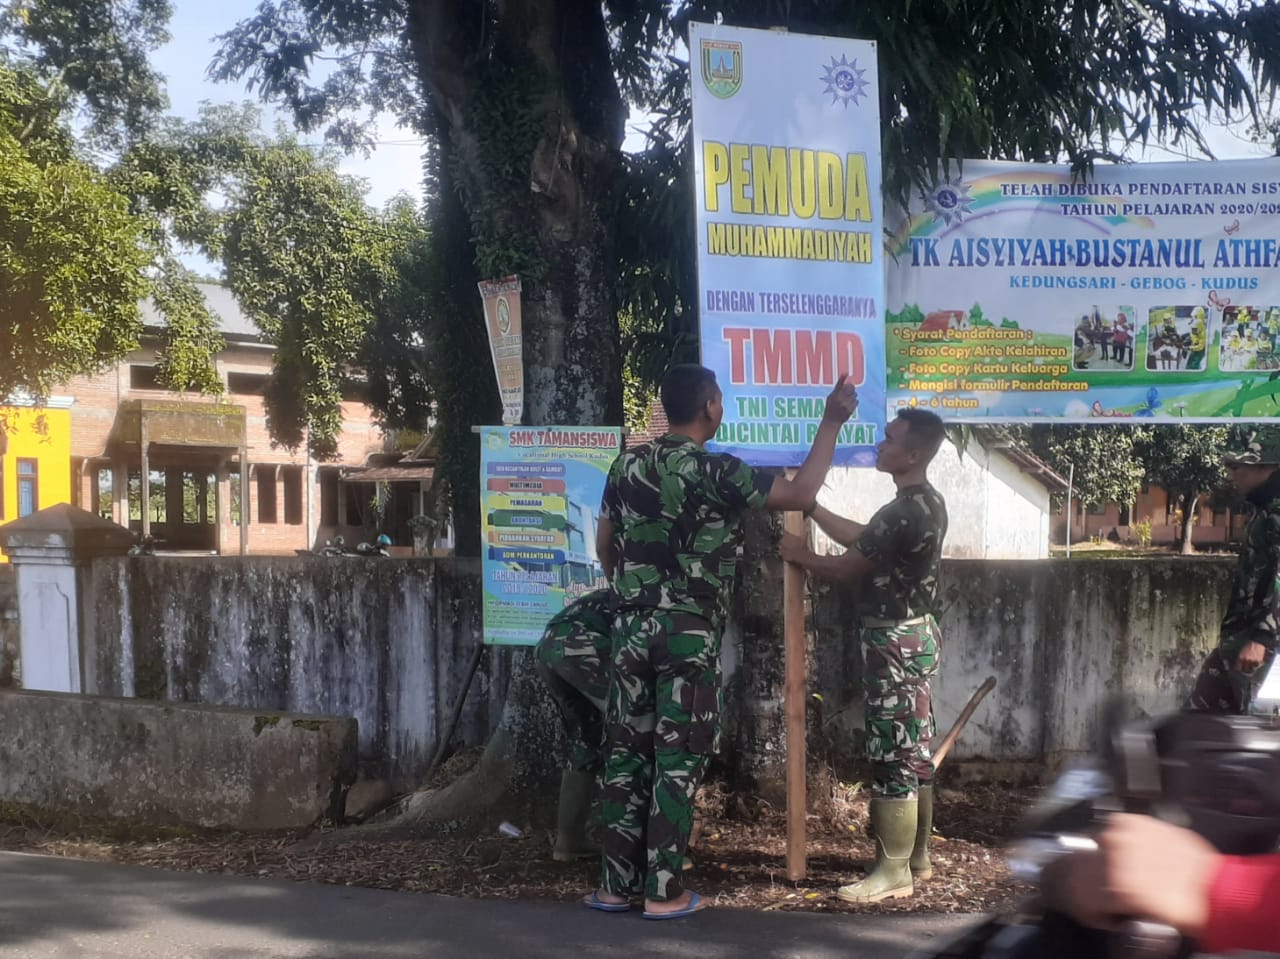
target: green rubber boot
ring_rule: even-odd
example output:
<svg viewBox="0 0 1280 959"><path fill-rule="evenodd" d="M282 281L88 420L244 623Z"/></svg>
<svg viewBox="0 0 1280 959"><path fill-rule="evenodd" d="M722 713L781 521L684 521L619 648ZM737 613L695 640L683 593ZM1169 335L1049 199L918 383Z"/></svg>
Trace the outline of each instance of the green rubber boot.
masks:
<svg viewBox="0 0 1280 959"><path fill-rule="evenodd" d="M596 778L593 773L571 770L563 770L558 807L557 839L553 849L553 859L559 863L598 857L601 852L600 847L591 842L586 832L596 786Z"/></svg>
<svg viewBox="0 0 1280 959"><path fill-rule="evenodd" d="M928 850L933 824L933 806L934 794L933 785L919 787L918 793L918 810L917 829L914 846L910 860L910 869L914 881L925 881L931 879L934 873Z"/></svg>
<svg viewBox="0 0 1280 959"><path fill-rule="evenodd" d="M870 806L870 820L876 843L876 867L865 880L838 888L837 895L843 901L865 904L878 902L886 899L911 897L914 890L909 863L916 837L918 817L918 799L872 798Z"/></svg>

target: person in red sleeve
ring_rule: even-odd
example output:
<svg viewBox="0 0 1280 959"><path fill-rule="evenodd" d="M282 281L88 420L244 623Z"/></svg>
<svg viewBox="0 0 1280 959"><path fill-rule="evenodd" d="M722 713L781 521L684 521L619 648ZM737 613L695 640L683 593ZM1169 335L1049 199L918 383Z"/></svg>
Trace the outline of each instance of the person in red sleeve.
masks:
<svg viewBox="0 0 1280 959"><path fill-rule="evenodd" d="M1194 940L1202 953L1217 953L1244 950L1280 952L1280 854L1225 857L1198 834L1147 816L1119 814L1110 817L1097 837L1097 851L1074 853L1052 866L1046 876L1047 897L1056 905L1084 924L1097 928L1112 928L1123 918L1134 918L1165 924Z"/></svg>

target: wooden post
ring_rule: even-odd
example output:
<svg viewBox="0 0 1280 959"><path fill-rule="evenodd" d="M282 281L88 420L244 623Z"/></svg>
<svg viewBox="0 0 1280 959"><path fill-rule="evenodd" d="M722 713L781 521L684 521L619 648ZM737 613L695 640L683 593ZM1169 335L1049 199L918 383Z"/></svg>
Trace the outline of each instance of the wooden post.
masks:
<svg viewBox="0 0 1280 959"><path fill-rule="evenodd" d="M784 705L786 729L787 842L786 871L788 879L795 881L805 878L807 871L806 848L806 698L805 585L804 572L799 566L784 563ZM789 511L784 514L784 532L804 536L805 526L802 512Z"/></svg>

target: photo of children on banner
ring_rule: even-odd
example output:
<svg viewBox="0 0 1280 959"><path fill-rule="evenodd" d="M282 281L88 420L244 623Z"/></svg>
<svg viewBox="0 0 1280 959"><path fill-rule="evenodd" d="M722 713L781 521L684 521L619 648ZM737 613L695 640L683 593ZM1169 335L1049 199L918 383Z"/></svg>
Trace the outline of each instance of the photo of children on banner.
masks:
<svg viewBox="0 0 1280 959"><path fill-rule="evenodd" d="M1128 371L1133 368L1134 312L1131 306L1107 307L1095 305L1078 319L1073 336L1073 367L1077 370L1104 371Z"/></svg>
<svg viewBox="0 0 1280 959"><path fill-rule="evenodd" d="M1223 371L1238 372L1248 371L1273 372L1280 368L1280 306L1262 307L1246 305L1236 306L1229 305L1224 308L1218 367Z"/></svg>
<svg viewBox="0 0 1280 959"><path fill-rule="evenodd" d="M1198 305L1157 306L1149 311L1147 326L1146 370L1156 372L1196 372L1205 370L1208 338L1208 315L1205 307Z"/></svg>

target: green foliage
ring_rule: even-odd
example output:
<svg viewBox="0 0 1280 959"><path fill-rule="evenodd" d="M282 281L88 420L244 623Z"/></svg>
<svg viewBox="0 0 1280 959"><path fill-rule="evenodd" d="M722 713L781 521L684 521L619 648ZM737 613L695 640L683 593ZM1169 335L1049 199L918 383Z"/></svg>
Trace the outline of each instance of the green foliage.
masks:
<svg viewBox="0 0 1280 959"><path fill-rule="evenodd" d="M1226 451L1230 428L1225 426L1186 425L1154 425L1144 429L1137 444L1138 453L1143 459L1148 481L1167 489L1172 501L1178 503L1182 518L1182 551L1188 553L1192 551L1192 528L1197 515L1197 504L1202 495L1211 494L1223 487L1227 478L1221 460Z"/></svg>
<svg viewBox="0 0 1280 959"><path fill-rule="evenodd" d="M294 449L309 435L312 450L318 457L333 455L342 425L341 396L352 375L350 363L361 353L377 300L391 280L393 237L368 209L358 188L308 151L285 141L251 153L231 185L222 227L223 257L228 283L241 306L276 348L274 373L264 398L273 439Z"/></svg>
<svg viewBox="0 0 1280 959"><path fill-rule="evenodd" d="M380 214L366 206L363 185L337 174L335 154L309 150L288 137L267 138L257 131L257 111L225 108L207 109L196 122L168 121L146 142L127 152L113 172L135 198L135 209L152 225L154 242L167 252L157 300L177 338L161 355L162 370L174 386L206 387L198 359L219 345L215 327L191 281L168 253L180 245L193 246L223 263L226 279L241 308L276 349L274 374L264 397L273 440L292 449L307 441L317 457L332 456L342 424L342 400L367 374L370 393L387 428L424 427L432 409L424 340L417 323L432 309L419 265L427 238L421 218L407 201L397 200ZM212 192L223 200L216 208L207 201Z"/></svg>
<svg viewBox="0 0 1280 959"><path fill-rule="evenodd" d="M478 275L488 278L518 274L526 284L544 281L548 268L538 247L537 234L522 217L524 206L515 200L528 192L534 153L542 134L542 112L538 103L547 96L538 71L490 61L477 66L476 95L471 99L468 126L473 131L477 148L473 156L455 150L448 159L453 166L450 179L458 184L472 223L471 236ZM478 157L479 169L469 168Z"/></svg>
<svg viewBox="0 0 1280 959"><path fill-rule="evenodd" d="M152 288L152 298L159 312L167 318L167 335L164 343L157 352L157 369L160 382L179 392L222 393L222 380L210 360L225 346L216 319L210 312L196 285L199 281L195 274L171 257L165 257Z"/></svg>
<svg viewBox="0 0 1280 959"><path fill-rule="evenodd" d="M1067 477L1074 467L1074 496L1085 505L1099 505L1111 502L1131 504L1136 500L1145 472L1136 447L1143 428L1108 424L1104 426L1034 426L1024 432L1024 436L1032 451L1062 476Z"/></svg>
<svg viewBox="0 0 1280 959"><path fill-rule="evenodd" d="M427 202L426 217L431 224L431 243L424 245L420 263L424 287L430 290L434 310L423 315L428 323L438 424L438 481L432 491L449 502L458 555L480 555L481 543L478 508L480 448L471 424L500 423L501 409L492 363L488 360L487 334L481 322L468 322L476 310L477 278L469 238L470 218L457 191L448 187L447 171L437 155L429 155L424 167Z"/></svg>
<svg viewBox="0 0 1280 959"><path fill-rule="evenodd" d="M1065 477L1074 465L1075 496L1085 505L1099 505L1112 502L1127 506L1134 504L1141 483L1145 482L1167 489L1172 501L1178 503L1183 517L1182 549L1189 552L1197 502L1202 495L1222 492L1225 476L1221 462L1230 428L1226 426L1155 424L1139 426L1104 425L1092 426L1036 426L1021 432L1035 452ZM1145 534L1149 545L1150 523ZM1134 523L1139 540L1143 534Z"/></svg>
<svg viewBox="0 0 1280 959"><path fill-rule="evenodd" d="M0 111L5 125L37 167L69 182L70 170L109 193L110 211L83 233L84 244L77 250L44 245L38 254L64 284L93 289L111 297L133 295L134 303L120 306L121 317L86 302L79 307L82 321L90 311L109 333L95 336L84 332L69 343L58 336L45 339L46 353L30 352L22 359L25 379L46 389L75 373L93 370L134 346L141 331L137 301L149 291L141 272L149 263L157 306L170 322L159 358L161 380L175 389L213 391L221 389L211 359L221 342L214 323L197 295L191 277L170 254L162 226L139 206L130 181L113 170L104 178L77 149L68 129L68 112L75 107L92 144L112 149L140 141L152 130L165 103L162 78L149 67L150 53L169 38L165 28L172 11L168 0L18 0L0 8L0 61L8 65L0 91ZM105 247L100 258L87 251L105 232L123 225L115 220L121 211L130 217L128 244L134 251L125 262ZM46 212L36 205L14 215L35 220ZM106 271L114 275L114 292L99 282ZM181 189L185 184L173 180L150 189ZM20 192L9 192L8 202L29 202ZM19 167L5 163L11 176L18 176ZM88 263L93 277L77 274ZM47 287L39 294L53 307ZM25 242L20 228L11 243ZM66 220L60 227L79 230Z"/></svg>
<svg viewBox="0 0 1280 959"><path fill-rule="evenodd" d="M1145 548L1150 546L1152 541L1152 523L1148 520L1142 520L1131 524L1131 529L1138 542L1139 545Z"/></svg>
<svg viewBox="0 0 1280 959"><path fill-rule="evenodd" d="M223 41L209 74L221 81L243 80L266 99L281 101L302 131L325 130L330 141L346 148L370 148L376 115L388 111L410 126L422 123L424 112L419 85L412 69L405 5L401 0L307 0L264 0L255 14L218 39ZM327 66L312 78L311 69L322 57Z"/></svg>
<svg viewBox="0 0 1280 959"><path fill-rule="evenodd" d="M18 389L44 396L73 375L94 371L134 347L141 328L139 302L149 289L143 272L151 257L139 222L129 213L128 200L94 169L71 154L69 138L59 124L61 101L42 96L30 75L0 67L0 397Z"/></svg>
<svg viewBox="0 0 1280 959"><path fill-rule="evenodd" d="M420 438L428 428L435 409L435 391L441 377L432 364L452 362L440 352L437 329L442 320L443 306L437 294L442 282L433 266L435 238L428 233L424 216L405 198L391 202L381 218L393 237L390 275L374 305L372 326L366 331L359 364L365 372L369 403L384 428L411 431Z"/></svg>
<svg viewBox="0 0 1280 959"><path fill-rule="evenodd" d="M169 0L11 0L0 9L0 46L10 64L24 67L39 75L53 94L64 90L84 109L89 121L89 134L114 147L142 137L167 104L162 79L150 66L150 54L169 39L166 27L173 11Z"/></svg>
<svg viewBox="0 0 1280 959"><path fill-rule="evenodd" d="M1143 462L1147 481L1162 487L1177 497L1193 496L1214 491L1223 485L1226 477L1221 459L1226 451L1229 427L1212 425L1154 425L1144 429L1137 439L1136 452Z"/></svg>

